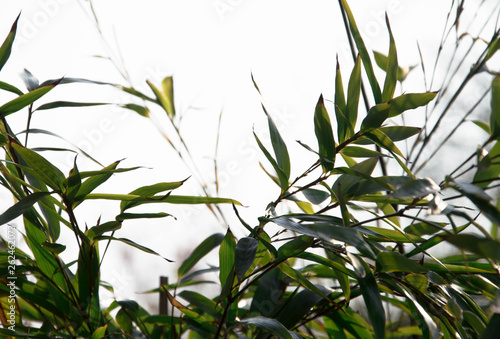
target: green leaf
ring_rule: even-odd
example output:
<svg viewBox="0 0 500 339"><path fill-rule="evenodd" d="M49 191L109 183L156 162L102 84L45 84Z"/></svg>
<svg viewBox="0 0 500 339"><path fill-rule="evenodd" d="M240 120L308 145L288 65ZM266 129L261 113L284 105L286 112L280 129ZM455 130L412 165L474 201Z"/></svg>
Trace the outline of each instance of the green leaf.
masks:
<svg viewBox="0 0 500 339"><path fill-rule="evenodd" d="M325 290L321 290L298 271L289 266L288 263L285 262L278 265L278 269L291 278L295 280L302 286L313 292L324 299L329 300L327 294L332 291Z"/></svg>
<svg viewBox="0 0 500 339"><path fill-rule="evenodd" d="M386 69L386 76L383 89L382 96L382 102L387 102L393 98L397 82L398 72L398 64L397 51L393 35L391 29L388 17L386 12L386 24L388 29L390 40L390 44L388 57L388 61Z"/></svg>
<svg viewBox="0 0 500 339"><path fill-rule="evenodd" d="M387 156L379 152L364 148L356 146L345 146L340 152L344 155L355 158L360 158L367 157L365 158L380 157L387 157Z"/></svg>
<svg viewBox="0 0 500 339"><path fill-rule="evenodd" d="M366 71L376 104L381 103L382 96L380 88L374 73L373 68L369 54L366 48L356 23L353 15L348 4L347 0L340 0L341 5L347 16L350 28L351 33L353 37L360 56L363 62L364 67Z"/></svg>
<svg viewBox="0 0 500 339"><path fill-rule="evenodd" d="M108 324L105 325L100 327L95 330L92 334L91 339L99 339L105 337L106 332L107 330Z"/></svg>
<svg viewBox="0 0 500 339"><path fill-rule="evenodd" d="M99 236L94 238L94 239L99 240L110 240L122 242L128 245L138 249L146 253L155 255L160 257L169 262L174 262L162 256L153 250L149 249L149 248L136 243L133 241L129 239L125 238L118 238L110 236Z"/></svg>
<svg viewBox="0 0 500 339"><path fill-rule="evenodd" d="M129 193L131 195L136 195L142 197L152 197L156 194L162 192L173 190L180 187L185 181L179 181L177 182L169 182L159 183L138 188ZM120 208L122 212L134 206L138 205L138 203L124 201L120 204Z"/></svg>
<svg viewBox="0 0 500 339"><path fill-rule="evenodd" d="M302 192L308 201L312 203L313 204L318 205L320 204L330 197L330 193L321 190L315 189L306 189L302 191Z"/></svg>
<svg viewBox="0 0 500 339"><path fill-rule="evenodd" d="M375 337L382 339L386 337L385 311L384 310L379 289L376 281L369 267L361 258L354 254L348 253L348 255L354 268L366 306L367 311L375 333Z"/></svg>
<svg viewBox="0 0 500 339"><path fill-rule="evenodd" d="M390 104L386 103L382 103L374 106L368 111L367 115L362 122L361 127L361 131L367 131L375 129L381 126L388 117L390 108Z"/></svg>
<svg viewBox="0 0 500 339"><path fill-rule="evenodd" d="M181 265L178 270L178 274L179 278L182 277L192 269L198 262L202 258L209 253L213 249L221 244L224 237L224 235L220 233L215 233L210 236L204 240L201 244L197 246L186 260Z"/></svg>
<svg viewBox="0 0 500 339"><path fill-rule="evenodd" d="M437 339L440 337L438 328L432 317L430 315L425 309L425 308L421 306L413 296L413 295L404 289L402 289L405 296L411 301L413 305L421 316L424 323L420 323L424 337L424 338L428 338Z"/></svg>
<svg viewBox="0 0 500 339"><path fill-rule="evenodd" d="M221 286L225 286L227 280L232 279L231 276L234 271L235 262L235 258L236 242L232 233L229 228L221 244L219 251L219 264L220 272L219 277L221 284Z"/></svg>
<svg viewBox="0 0 500 339"><path fill-rule="evenodd" d="M162 86L163 92L165 96L168 100L167 101L168 108L167 112L171 117L175 116L174 94L173 78L172 76L168 76L163 79L161 84Z"/></svg>
<svg viewBox="0 0 500 339"><path fill-rule="evenodd" d="M388 57L380 52L374 51L374 58L377 65L383 70L387 72L388 61ZM405 68L398 66L397 69L397 80L401 82L405 80L410 71L416 67L414 66L413 66Z"/></svg>
<svg viewBox="0 0 500 339"><path fill-rule="evenodd" d="M314 238L309 236L299 236L291 240L284 244L278 249L278 253L277 260L282 260L297 256L298 255L303 252L313 244Z"/></svg>
<svg viewBox="0 0 500 339"><path fill-rule="evenodd" d="M82 183L75 198L76 203L74 207L78 206L78 203L84 200L86 196L99 186L110 178L120 161L117 161L108 166L104 168L100 171L92 175Z"/></svg>
<svg viewBox="0 0 500 339"><path fill-rule="evenodd" d="M87 231L85 233L89 239L93 239L107 232L112 232L117 230L121 228L121 222L119 221L111 221L103 224L102 224L92 227Z"/></svg>
<svg viewBox="0 0 500 339"><path fill-rule="evenodd" d="M122 213L116 216L116 220L119 221L129 220L136 219L147 219L162 218L166 217L171 216L170 214L162 212L158 212L160 213Z"/></svg>
<svg viewBox="0 0 500 339"><path fill-rule="evenodd" d="M374 130L366 134L366 136L378 145L383 148L404 158L403 154L401 152L389 137L380 130Z"/></svg>
<svg viewBox="0 0 500 339"><path fill-rule="evenodd" d="M434 99L438 92L427 92L425 93L412 93L404 94L393 99L388 102L391 106L389 112L389 117L394 117L408 110L415 109L419 107L424 106Z"/></svg>
<svg viewBox="0 0 500 339"><path fill-rule="evenodd" d="M319 147L319 151L320 159L323 169L325 173L330 171L334 167L335 157L335 141L333 135L332 128L329 116L323 101L323 96L321 95L316 106L315 111L314 120L315 132Z"/></svg>
<svg viewBox="0 0 500 339"><path fill-rule="evenodd" d="M235 251L234 266L235 272L237 277L240 282L245 274L252 265L254 261L259 243L259 241L253 238L245 237L240 239L236 245Z"/></svg>
<svg viewBox="0 0 500 339"><path fill-rule="evenodd" d="M5 117L12 113L16 112L27 106L31 104L37 100L42 97L54 88L58 83L54 83L54 84L38 88L34 90L20 96L6 103L0 107L0 114Z"/></svg>
<svg viewBox="0 0 500 339"><path fill-rule="evenodd" d="M473 183L480 188L484 189L490 185L500 174L500 164L496 160L500 155L500 142L496 142L487 155L482 158L477 165L477 172L475 173Z"/></svg>
<svg viewBox="0 0 500 339"><path fill-rule="evenodd" d="M0 71L6 63L10 56L13 44L17 30L17 25L21 14L19 14L12 26L9 33L4 41L0 47Z"/></svg>
<svg viewBox="0 0 500 339"><path fill-rule="evenodd" d="M174 116L175 112L173 108L173 103L166 93L163 92L156 87L151 81L147 80L146 82L153 92L157 100L157 103L164 109L168 116L172 119Z"/></svg>
<svg viewBox="0 0 500 339"><path fill-rule="evenodd" d="M415 261L411 260L400 254L395 252L382 252L377 255L376 265L377 263L377 271L382 272L398 272L421 273L425 273L429 270L423 266L419 264Z"/></svg>
<svg viewBox="0 0 500 339"><path fill-rule="evenodd" d="M0 81L0 89L14 93L18 95L23 95L24 93L16 87L12 85L2 81Z"/></svg>
<svg viewBox="0 0 500 339"><path fill-rule="evenodd" d="M499 49L500 51L500 38L497 38L489 43L488 46L489 46L488 51L484 59L484 62L488 61Z"/></svg>
<svg viewBox="0 0 500 339"><path fill-rule="evenodd" d="M120 107L134 111L140 115L147 118L150 116L150 111L147 107L131 103L130 104L120 105Z"/></svg>
<svg viewBox="0 0 500 339"><path fill-rule="evenodd" d="M220 319L222 315L223 311L220 305L217 305L216 302L196 292L186 290L179 293L179 296L186 300L192 305L198 308L211 316L216 319Z"/></svg>
<svg viewBox="0 0 500 339"><path fill-rule="evenodd" d="M268 119L269 130L272 144L276 159L279 167L283 172L286 175L287 181L290 177L290 173L291 169L290 160L288 152L287 147L278 130L274 122L269 114L266 109L264 105L261 105Z"/></svg>
<svg viewBox="0 0 500 339"><path fill-rule="evenodd" d="M318 238L330 243L337 241L344 242L357 248L362 253L373 259L375 256L373 252L359 232L351 228L340 226L336 226L325 223L298 223L286 217L280 217L271 219L271 221L282 227L295 232L313 237Z"/></svg>
<svg viewBox="0 0 500 339"><path fill-rule="evenodd" d="M249 318L242 320L237 323L242 324L249 325L254 325L264 330L268 331L282 339L297 339L301 337L297 335L292 335L293 332L288 331L281 323L274 319L259 316L257 317Z"/></svg>
<svg viewBox="0 0 500 339"><path fill-rule="evenodd" d="M425 295L427 294L427 289L429 285L429 280L425 275L421 274L416 274L412 273L405 276L404 280L405 282L413 287L420 292Z"/></svg>
<svg viewBox="0 0 500 339"><path fill-rule="evenodd" d="M492 80L491 91L491 110L490 119L491 139L497 139L500 135L500 75L498 75Z"/></svg>
<svg viewBox="0 0 500 339"><path fill-rule="evenodd" d="M257 142L259 147L273 167L278 176L280 184L281 187L283 192L288 188L288 178L286 174L281 168L278 164L263 145L260 140L254 132L254 136Z"/></svg>
<svg viewBox="0 0 500 339"><path fill-rule="evenodd" d="M461 249L467 251L477 254L485 258L496 260L500 260L500 242L495 240L485 238L470 234L459 234L455 235L442 235L441 237L452 244Z"/></svg>
<svg viewBox="0 0 500 339"><path fill-rule="evenodd" d="M44 158L35 152L16 143L12 143L12 146L14 149L21 157L29 168L33 170L32 174L35 175L52 189L62 191L65 178L64 174L56 167Z"/></svg>
<svg viewBox="0 0 500 339"><path fill-rule="evenodd" d="M106 105L109 103L88 103L80 102L58 101L54 101L56 102L52 102L44 104L35 109L37 110L36 111L52 109L56 108L75 107L86 107L95 106Z"/></svg>
<svg viewBox="0 0 500 339"><path fill-rule="evenodd" d="M336 71L335 86L335 109L337 124L338 136L339 142L342 142L354 134L354 127L350 123L345 115L347 111L342 79L339 65L338 56L337 57Z"/></svg>
<svg viewBox="0 0 500 339"><path fill-rule="evenodd" d="M407 226L404 230L405 232L416 236L429 235L435 234L436 233L440 231L445 227L448 225L444 223L416 223L409 226Z"/></svg>
<svg viewBox="0 0 500 339"><path fill-rule="evenodd" d="M379 130L385 134L388 138L395 142L407 139L419 133L420 133L421 129L416 127L398 126L392 126L388 127L381 127ZM365 137L362 137L354 142L356 144L373 144L373 141Z"/></svg>
<svg viewBox="0 0 500 339"><path fill-rule="evenodd" d="M56 243L44 242L40 244L50 252L54 254L59 254L63 252L66 248L66 246L61 244Z"/></svg>
<svg viewBox="0 0 500 339"><path fill-rule="evenodd" d="M430 194L435 194L440 191L440 187L429 178L425 178L421 179L417 179L411 180L405 183L394 191L391 195L394 198L413 198L424 197Z"/></svg>
<svg viewBox="0 0 500 339"><path fill-rule="evenodd" d="M350 77L348 85L347 100L346 112L345 113L348 120L351 126L356 126L358 111L359 101L361 89L361 61L359 56L358 56Z"/></svg>
<svg viewBox="0 0 500 339"><path fill-rule="evenodd" d="M450 186L454 185L453 186L456 190L463 194L478 207L483 214L494 223L500 227L500 212L494 205L490 203L491 198L479 187L475 185L463 182L455 182L450 184Z"/></svg>
<svg viewBox="0 0 500 339"><path fill-rule="evenodd" d="M491 317L487 326L486 329L483 334L482 339L493 339L497 336L500 331L500 313L494 313Z"/></svg>
<svg viewBox="0 0 500 339"><path fill-rule="evenodd" d="M22 215L36 203L41 199L46 196L51 194L51 192L35 192L25 197L6 210L0 216L0 225L3 225Z"/></svg>

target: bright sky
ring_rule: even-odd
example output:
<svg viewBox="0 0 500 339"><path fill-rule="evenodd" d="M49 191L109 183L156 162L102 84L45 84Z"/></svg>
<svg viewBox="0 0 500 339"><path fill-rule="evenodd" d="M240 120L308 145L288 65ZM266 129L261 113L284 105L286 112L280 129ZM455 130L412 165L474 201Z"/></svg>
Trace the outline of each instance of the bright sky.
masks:
<svg viewBox="0 0 500 339"><path fill-rule="evenodd" d="M250 77L252 71L268 107L289 146L298 168L291 169L296 174L306 169L314 159L294 141L298 139L315 147L312 114L320 93L332 100L336 53L339 58L346 84L352 63L337 1L191 0L159 1L103 0L95 1L95 9L106 43L100 38L85 1L57 0L4 0L0 6L0 38L6 35L17 14L22 10L17 39L11 59L0 74L0 79L24 88L19 74L25 67L41 80L69 76L126 84L109 62L94 55L111 56L123 65L136 88L146 91L145 80L149 79L158 84L166 75L174 75L177 112L182 115L181 130L207 180L213 180L213 160L219 113L223 110L219 157L221 195L237 199L247 206L241 213L252 225L265 207L279 192L259 168L258 161L264 161L253 140L252 126L259 135L265 135L266 121ZM94 109L78 109L38 112L33 118L33 127L49 129L74 143L105 164L124 158L123 167L142 166L150 168L116 176L105 189L126 193L137 187L157 182L182 180L190 175L152 123L135 114L108 105ZM369 49L387 53L388 39L384 16L387 11L397 45L400 64L406 66L420 63L416 41L422 46L424 61L431 66L439 43L450 1L357 0L349 2ZM178 221L170 220L125 224L117 235L131 238L174 260L181 260L200 240L214 232L225 232L203 207L188 210L175 206L155 206L177 216ZM105 279L117 285L116 291L119 298L137 298L133 293L155 288L160 274L169 275L177 266L134 250L130 252L120 245L112 245ZM87 85L69 85L54 90L47 98L53 100L128 103L131 98L107 87ZM111 218L117 213L117 204L99 203L81 206L80 219L91 227L100 215ZM230 208L225 208L235 235L244 236L244 231L234 219ZM60 142L45 138L31 138L30 146L48 146ZM51 156L67 172L72 164L72 157ZM419 72L410 83L413 91L424 91ZM190 194L197 190L193 177L179 193ZM160 128L169 131L166 119L158 112L153 112ZM10 119L20 132L25 126L25 115ZM10 204L8 193L0 192L1 204ZM82 165L91 168L92 164L79 156ZM0 93L1 103L9 97ZM76 253L68 248L68 258Z"/></svg>

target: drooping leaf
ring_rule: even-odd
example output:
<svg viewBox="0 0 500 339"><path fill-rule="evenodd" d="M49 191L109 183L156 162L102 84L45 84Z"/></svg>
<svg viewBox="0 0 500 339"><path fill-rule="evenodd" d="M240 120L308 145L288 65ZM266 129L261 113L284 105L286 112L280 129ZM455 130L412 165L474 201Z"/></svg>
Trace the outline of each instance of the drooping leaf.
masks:
<svg viewBox="0 0 500 339"><path fill-rule="evenodd" d="M381 92L380 87L374 73L372 64L371 59L361 36L360 32L358 28L351 10L348 4L347 0L340 0L341 5L347 16L351 33L353 37L360 56L363 62L363 65L366 71L376 104L381 103L382 101L382 96Z"/></svg>
<svg viewBox="0 0 500 339"><path fill-rule="evenodd" d="M0 89L17 94L18 95L23 95L24 93L16 87L12 85L2 81L0 81Z"/></svg>
<svg viewBox="0 0 500 339"><path fill-rule="evenodd" d="M94 239L94 238L102 235L107 232L112 232L117 230L121 228L121 222L119 221L112 221L97 225L92 227L87 231L85 233L89 239Z"/></svg>
<svg viewBox="0 0 500 339"><path fill-rule="evenodd" d="M330 291L325 289L321 290L302 274L297 270L290 267L286 262L278 265L278 269L291 278L297 281L299 284L318 295L327 300L329 300L328 295Z"/></svg>
<svg viewBox="0 0 500 339"><path fill-rule="evenodd" d="M244 237L239 240L236 245L235 252L234 267L237 278L241 281L247 271L252 265L254 261L259 243L256 239L248 237Z"/></svg>
<svg viewBox="0 0 500 339"><path fill-rule="evenodd" d="M110 236L99 236L94 238L94 239L99 240L110 240L117 241L121 242L138 249L146 253L152 254L160 257L169 262L174 262L162 256L155 251L149 248L142 245L138 244L131 240L126 238L118 238Z"/></svg>
<svg viewBox="0 0 500 339"><path fill-rule="evenodd" d="M254 132L254 136L257 142L259 147L262 151L268 160L271 164L278 176L280 185L282 189L282 191L285 191L288 187L288 178L286 174L276 161L267 150L261 142L260 140Z"/></svg>
<svg viewBox="0 0 500 339"><path fill-rule="evenodd" d="M485 258L496 260L500 260L500 242L471 234L458 234L454 235L446 235L440 236L447 241L459 248L463 250L471 252L479 255Z"/></svg>
<svg viewBox="0 0 500 339"><path fill-rule="evenodd" d="M216 319L220 319L223 311L220 305L217 305L216 302L194 291L184 290L178 295L187 301L192 305L195 306Z"/></svg>
<svg viewBox="0 0 500 339"><path fill-rule="evenodd" d="M138 105L136 104L131 103L129 104L120 105L120 107L134 111L140 115L147 118L150 116L150 110L145 106Z"/></svg>
<svg viewBox="0 0 500 339"><path fill-rule="evenodd" d="M321 164L325 173L330 171L334 167L335 157L335 140L334 140L332 128L329 116L323 101L323 96L321 95L316 106L315 111L314 120L315 132L318 143L319 148L319 152Z"/></svg>
<svg viewBox="0 0 500 339"><path fill-rule="evenodd" d="M0 47L0 71L6 63L10 56L13 44L17 30L17 25L21 14L20 13L14 22L6 38Z"/></svg>
<svg viewBox="0 0 500 339"><path fill-rule="evenodd" d="M494 223L500 227L500 212L490 201L491 197L487 194L479 187L475 185L464 182L455 182L451 185L458 191L463 194L478 207L483 214Z"/></svg>
<svg viewBox="0 0 500 339"><path fill-rule="evenodd" d="M491 138L496 139L500 136L500 74L493 79L491 87L491 107L490 120Z"/></svg>
<svg viewBox="0 0 500 339"><path fill-rule="evenodd" d="M138 188L129 193L131 195L136 195L142 197L152 197L156 194L162 192L173 190L180 187L185 181L179 181L177 182L169 182L159 183ZM124 201L120 204L120 208L122 212L128 209L137 205L137 203Z"/></svg>
<svg viewBox="0 0 500 339"><path fill-rule="evenodd" d="M375 338L385 338L386 336L385 313L381 298L381 294L376 281L369 267L359 256L349 253L348 255L354 268L360 287L369 317L375 333Z"/></svg>
<svg viewBox="0 0 500 339"><path fill-rule="evenodd" d="M75 107L85 107L96 106L107 105L108 103L85 102L79 102L59 101L54 101L56 102L52 102L44 104L35 109L38 111L52 109L58 108Z"/></svg>
<svg viewBox="0 0 500 339"><path fill-rule="evenodd" d="M415 109L419 107L424 106L434 99L438 92L427 92L425 93L410 93L404 94L393 99L389 101L390 106L389 113L389 117L394 117L408 110Z"/></svg>
<svg viewBox="0 0 500 339"><path fill-rule="evenodd" d="M301 337L286 329L281 323L274 319L259 316L257 317L249 318L239 321L240 324L253 325L272 333L282 339L297 339Z"/></svg>
<svg viewBox="0 0 500 339"><path fill-rule="evenodd" d="M278 249L278 253L277 260L287 259L291 257L294 257L298 255L303 252L312 245L314 238L307 236L299 236L284 244Z"/></svg>
<svg viewBox="0 0 500 339"><path fill-rule="evenodd" d="M182 277L192 269L199 261L202 258L207 254L213 249L221 244L224 237L224 235L220 233L215 233L207 238L195 248L188 258L183 262L179 268L177 273L179 277Z"/></svg>
<svg viewBox="0 0 500 339"><path fill-rule="evenodd" d="M391 195L394 198L411 198L424 197L430 194L435 194L440 191L440 187L430 178L424 178L422 179L417 179L411 180L396 189Z"/></svg>

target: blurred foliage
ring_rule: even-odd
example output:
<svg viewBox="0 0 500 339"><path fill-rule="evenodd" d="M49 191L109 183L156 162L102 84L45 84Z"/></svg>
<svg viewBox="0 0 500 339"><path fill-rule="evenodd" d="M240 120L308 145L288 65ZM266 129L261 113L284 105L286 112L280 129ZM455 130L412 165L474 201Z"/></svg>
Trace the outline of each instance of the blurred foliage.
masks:
<svg viewBox="0 0 500 339"><path fill-rule="evenodd" d="M318 146L302 145L318 159L296 178L291 166L301 167L263 104L269 127L270 145L254 137L268 164L263 167L277 187L277 195L259 219L249 223L239 216L236 200L213 197L206 189L203 196L173 195L185 182L164 182L138 188L127 194L94 192L113 175L137 169L119 167L120 160L92 171L80 171L76 161L67 175L40 154L55 148L27 148L28 134L53 132L29 128L31 115L37 110L105 104L53 101L36 107L37 100L56 87L77 82L105 84L82 79L66 78L41 82L27 71L22 75L28 89L27 93L6 82L0 82L0 89L16 96L0 106L0 143L5 153L0 165L0 182L16 201L0 215L0 224L7 225L19 216L25 226L18 230L30 250L26 253L5 238L0 252L2 336L13 337L58 338L269 338L495 338L500 326L499 263L500 257L498 198L491 195L499 178L500 128L500 77L491 72L488 89L491 100L488 120L474 122L488 133L479 150L470 155L458 154L465 161L438 184L431 179L419 177L416 164L455 99L474 76L482 72L498 50L499 28L485 44L482 53L432 126L402 126L393 123L394 119L440 100L441 93L446 90L396 94L412 68L399 66L396 45L388 19L389 53L373 53L376 64L385 72L383 83L377 78L371 58L346 0L339 1L353 51L354 65L345 88L337 61L334 98L328 101L321 94L311 115ZM156 256L160 254L129 239L116 237L123 223L145 218L165 218L169 213L141 213L133 210L145 203L204 204L221 220L225 219L216 204L231 203L240 224L230 225L225 234L216 233L201 242L178 268L176 281L148 292L166 295L169 311L158 315L150 314L134 300L117 300L103 308L99 292L104 288L112 291L112 287L102 281L100 268L110 241L118 241ZM167 77L158 85L148 81L152 94L145 94L130 86L110 84L144 102L120 105L149 119L150 104L164 111L183 144L175 109L173 77ZM77 221L78 206L93 198L120 201L120 213L113 219L83 229ZM74 234L79 256L67 264L59 256L68 246L59 242L60 228L65 226ZM27 108L28 126L24 143L8 123L8 116ZM0 70L8 60L16 33L18 17L0 49ZM219 266L198 269L196 265L213 249L218 249ZM198 292L205 284L218 284L221 292L213 298ZM447 256L433 255L445 243L456 250ZM249 236L237 239L230 230L244 226ZM203 273L219 271L219 281L203 280ZM268 224L274 224L283 229L276 234L268 234ZM371 96L364 91L363 77L368 79ZM411 145L403 152L400 147L401 141ZM462 11L456 10L456 29ZM434 160L435 151L424 162ZM326 109L331 100L333 109Z"/></svg>

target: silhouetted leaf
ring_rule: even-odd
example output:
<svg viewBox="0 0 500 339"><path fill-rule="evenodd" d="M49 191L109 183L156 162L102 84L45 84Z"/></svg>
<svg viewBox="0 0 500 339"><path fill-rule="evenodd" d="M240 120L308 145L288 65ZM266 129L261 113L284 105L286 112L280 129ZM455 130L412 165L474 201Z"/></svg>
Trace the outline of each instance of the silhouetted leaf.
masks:
<svg viewBox="0 0 500 339"><path fill-rule="evenodd" d="M398 72L398 64L397 51L393 35L391 29L388 17L386 12L386 24L388 29L390 40L388 59L386 70L386 76L383 89L382 96L382 102L386 102L393 98L397 82Z"/></svg>
<svg viewBox="0 0 500 339"><path fill-rule="evenodd" d="M237 242L235 250L234 267L237 278L241 281L247 271L252 265L254 261L259 243L257 239L247 237L243 237Z"/></svg>
<svg viewBox="0 0 500 339"><path fill-rule="evenodd" d="M232 285L232 279L231 275L233 274L235 267L235 258L236 242L232 233L229 228L221 244L219 251L219 266L220 272L219 276L221 284L223 287L228 279Z"/></svg>
<svg viewBox="0 0 500 339"><path fill-rule="evenodd" d="M3 212L0 216L0 225L3 225L22 215L25 212L41 199L46 196L51 194L51 192L35 192L25 197Z"/></svg>
<svg viewBox="0 0 500 339"><path fill-rule="evenodd" d="M367 115L362 122L361 127L361 131L367 131L375 129L381 126L388 117L390 108L390 104L386 103L382 103L374 106L368 111Z"/></svg>
<svg viewBox="0 0 500 339"><path fill-rule="evenodd" d="M346 112L345 113L348 120L351 126L356 126L358 111L359 101L361 89L361 60L359 56L358 56L351 74L348 85L347 100Z"/></svg>
<svg viewBox="0 0 500 339"><path fill-rule="evenodd" d="M389 101L390 106L389 113L389 117L393 117L398 115L408 110L415 109L419 107L424 106L434 99L438 92L427 92L425 93L412 93L404 94L393 99Z"/></svg>
<svg viewBox="0 0 500 339"><path fill-rule="evenodd" d="M323 96L321 95L316 106L315 111L314 120L315 132L318 143L319 148L319 152L321 164L324 172L328 172L334 167L335 157L335 140L334 140L332 128L329 116L323 101Z"/></svg>

